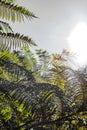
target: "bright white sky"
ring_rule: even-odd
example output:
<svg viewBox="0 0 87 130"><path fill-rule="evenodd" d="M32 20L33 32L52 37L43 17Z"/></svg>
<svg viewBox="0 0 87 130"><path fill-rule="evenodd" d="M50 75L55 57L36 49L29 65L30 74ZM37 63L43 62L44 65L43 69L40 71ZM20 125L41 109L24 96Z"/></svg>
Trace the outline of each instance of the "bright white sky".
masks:
<svg viewBox="0 0 87 130"><path fill-rule="evenodd" d="M87 0L17 0L17 4L18 3L22 6L26 7L29 9L39 17L38 19L34 19L30 21L25 21L25 23L19 24L15 24L11 26L13 27L15 32L19 32L29 36L34 40L35 40L39 47L43 49L47 50L51 53L58 53L62 51L63 49L67 49L69 50L71 46L70 45L68 39L72 33L73 29L79 24L83 22L86 24L87 24ZM79 47L83 47L78 45L77 45ZM75 48L75 52L77 48ZM76 54L78 52L77 50ZM74 43L77 44L79 43ZM86 44L85 45L86 47Z"/></svg>

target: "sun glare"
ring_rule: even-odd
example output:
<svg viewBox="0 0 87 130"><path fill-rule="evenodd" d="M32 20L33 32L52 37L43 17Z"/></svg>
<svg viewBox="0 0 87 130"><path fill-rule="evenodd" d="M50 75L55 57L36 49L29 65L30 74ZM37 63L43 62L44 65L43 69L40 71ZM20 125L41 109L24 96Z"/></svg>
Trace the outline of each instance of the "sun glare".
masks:
<svg viewBox="0 0 87 130"><path fill-rule="evenodd" d="M75 52L77 57L77 61L79 64L80 65L85 65L87 62L87 24L82 22L83 23L79 23L72 31L68 39L69 44L70 48L71 51Z"/></svg>

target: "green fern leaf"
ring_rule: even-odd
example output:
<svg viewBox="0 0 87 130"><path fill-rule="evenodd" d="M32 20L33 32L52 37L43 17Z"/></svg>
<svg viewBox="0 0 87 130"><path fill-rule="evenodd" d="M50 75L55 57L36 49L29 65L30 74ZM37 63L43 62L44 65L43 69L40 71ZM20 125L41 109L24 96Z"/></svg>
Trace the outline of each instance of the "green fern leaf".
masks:
<svg viewBox="0 0 87 130"><path fill-rule="evenodd" d="M26 36L20 35L19 33L13 34L15 33L6 33L8 34L0 32L0 46L1 50L16 50L21 47L26 46L32 45L36 46L35 42L30 38L29 38Z"/></svg>
<svg viewBox="0 0 87 130"><path fill-rule="evenodd" d="M16 5L10 3L0 2L0 16L1 18L5 18L7 20L11 20L13 22L17 21L18 22L24 21L24 18L29 18L29 19L33 18L37 18L34 14L27 9L23 7Z"/></svg>
<svg viewBox="0 0 87 130"><path fill-rule="evenodd" d="M10 27L8 23L1 21L0 22L0 26L1 30L0 28L1 32L6 33L13 33L13 31L11 27Z"/></svg>

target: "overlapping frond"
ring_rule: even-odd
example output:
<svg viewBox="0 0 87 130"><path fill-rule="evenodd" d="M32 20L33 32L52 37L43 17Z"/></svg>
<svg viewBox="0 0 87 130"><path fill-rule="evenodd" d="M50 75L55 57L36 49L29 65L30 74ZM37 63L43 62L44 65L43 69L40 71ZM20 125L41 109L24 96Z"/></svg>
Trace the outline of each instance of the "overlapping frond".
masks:
<svg viewBox="0 0 87 130"><path fill-rule="evenodd" d="M78 120L78 122L82 122L83 125L87 125L85 118L81 119L77 116L75 114L79 112L82 112L87 111L87 106L86 108L87 101L87 97L86 99L87 93L87 74L83 79L82 75L71 69L66 67L66 64L62 64L62 63L67 61L67 56L71 53L67 52L69 51L63 50L62 55L54 55L54 60L53 64L55 73L49 73L49 79L55 76L53 80L57 82L55 83L38 83L32 73L31 68L29 70L26 66L26 57L24 63L24 57L23 57L18 54L20 53L15 53L20 47L28 46L32 45L36 46L36 45L32 39L18 33L14 34L9 24L2 21L0 21L0 75L0 126L3 130L6 129L11 129L18 130L23 127L23 129L27 130L28 129L47 129L61 129L58 127L63 125L64 126L60 128L65 130L65 126L68 126L67 129L74 129L75 125L72 127L71 121L72 122L74 118L74 120ZM13 22L19 22L24 21L25 18L37 18L34 14L27 9L17 5L12 4L16 0L1 0L0 3L0 17L3 19L9 20ZM46 52L47 51L42 51L42 54L38 56L41 58L44 56L49 59L50 58ZM32 54L28 53L28 55L26 55L27 59L29 54L31 58L33 60L34 60ZM10 53L5 50L10 50L10 52L13 51L14 53ZM40 49L37 54L41 54L41 50ZM46 62L43 63L46 65ZM24 51L22 54L24 55ZM48 63L47 61L47 65L48 67Z"/></svg>
<svg viewBox="0 0 87 130"><path fill-rule="evenodd" d="M20 22L24 20L24 18L31 18L29 19L34 18L36 18L36 16L31 12L27 9L20 6L9 3L5 3L4 1L2 2L0 2L0 16L1 18L5 18L7 20L11 20L13 22L17 21Z"/></svg>
<svg viewBox="0 0 87 130"><path fill-rule="evenodd" d="M77 71L78 77L79 77L79 81L82 87L83 97L83 102L81 108L80 106L80 110L87 110L87 104L86 106L87 102L87 69L86 71L87 68L83 69L79 71Z"/></svg>
<svg viewBox="0 0 87 130"><path fill-rule="evenodd" d="M32 83L28 86L16 83L10 82L1 78L0 79L0 91L4 92L5 93L10 95L11 93L11 96L15 99L19 100L21 103L25 103L25 104L27 107L33 104L38 101L42 98L42 94L46 93L46 91L50 92L51 89L52 93L54 93L53 99L53 103L55 101L57 104L58 98L61 99L61 103L62 107L64 107L68 105L66 101L64 99L64 93L58 88L54 88L56 87L49 84L44 84L46 83L42 84L38 84L36 83L32 84ZM45 103L45 100L44 97L42 101ZM46 99L49 95L49 92L47 96ZM69 107L68 110L70 109Z"/></svg>
<svg viewBox="0 0 87 130"><path fill-rule="evenodd" d="M25 115L25 111L26 112L28 113L23 106L24 106L24 104L20 104L17 99L16 102L11 96L4 93L0 91L0 130L7 130L7 128L10 130L12 127L12 129L16 127L17 127L16 121L19 122L20 121L20 117L21 117L21 121L23 121L28 117ZM24 113L24 116L21 115L23 115Z"/></svg>
<svg viewBox="0 0 87 130"><path fill-rule="evenodd" d="M0 66L2 66L11 61L12 62L14 62L15 64L15 62L21 65L22 63L20 61L18 56L16 55L18 54L10 53L7 51L2 51L4 52L0 52ZM10 64L11 63L9 63L9 64Z"/></svg>
<svg viewBox="0 0 87 130"><path fill-rule="evenodd" d="M12 62L11 58L12 57L6 56L10 58L7 61L5 55L4 53L1 57L1 59L4 59L3 64L1 65L3 72L3 73L8 72L13 78L12 80L3 77L0 78L0 91L10 96L12 99L17 100L20 102L20 106L22 103L27 108L29 113L28 114L30 120L33 119L33 122L26 127L26 129L30 127L33 128L33 124L37 124L42 121L43 123L45 119L46 122L52 121L57 119L61 124L65 122L65 120L73 120L74 116L67 117L66 115L69 113L72 114L74 114L79 111L78 110L82 105L83 101L80 101L80 99L83 100L83 97L80 98L80 97L83 93L81 86L80 82L79 84L79 79L78 74L71 69L67 68L63 69L62 73L66 73L66 77L65 77L67 81L65 85L65 90L64 91L57 86L47 83L37 83L32 74L32 72L27 70L26 67L14 62L14 59ZM65 119L63 121L62 119L65 115ZM14 75L16 76L14 82ZM19 129L22 126L18 126ZM27 123L23 124L26 125L26 124ZM16 126L15 130L17 128ZM19 109L21 112L20 108Z"/></svg>
<svg viewBox="0 0 87 130"><path fill-rule="evenodd" d="M21 47L25 46L29 46L32 45L36 46L35 42L30 38L26 37L28 36L21 35L17 33L16 34L12 33L6 33L8 34L0 32L0 49L3 50L12 50L10 49L14 50L15 49L16 50Z"/></svg>
<svg viewBox="0 0 87 130"><path fill-rule="evenodd" d="M63 88L68 98L67 97L68 102L72 108L76 111L81 107L84 101L84 99L83 94L84 96L83 88L82 84L81 79L79 76L79 74L76 70L72 69L69 65L66 65L66 62L68 58L67 56L69 55L69 52L68 52L64 50L61 55L54 55L53 64L53 69L54 73L55 73L57 74L53 76L55 76L54 82L56 81L59 85L59 83L61 80L63 84L60 84L60 87L64 86L63 87Z"/></svg>
<svg viewBox="0 0 87 130"><path fill-rule="evenodd" d="M65 96L64 92L58 87L56 86L44 83L36 83L34 76L33 76L31 71L29 71L23 66L21 66L16 63L14 63L4 60L4 64L2 64L3 72L5 73L7 72L13 76L11 77L15 77L12 75L16 75L15 80L14 82L14 78L13 81L10 86L10 79L9 81L9 85L7 85L8 84L7 81L3 80L5 81L1 82L1 84L4 83L6 83L2 85L2 86L6 84L6 86L7 86L6 88L10 90L12 93L12 90L15 96L17 100L17 98L22 102L23 100L27 103L25 104L28 104L29 106L30 102L32 103L36 101L42 97L42 94L46 92L47 91L48 91L52 90L56 98L57 97L59 99L61 99L61 104L63 108L64 111L66 111L66 107L68 107L70 110L71 108L69 108L68 103L66 99L68 99ZM12 83L13 85L13 86L12 88ZM15 86L17 86L17 87L13 87ZM4 90L5 88L5 87L3 88ZM14 84L15 82L15 85ZM17 93L17 96L16 95ZM19 95L21 96L18 96Z"/></svg>
<svg viewBox="0 0 87 130"><path fill-rule="evenodd" d="M78 108L79 110L79 106L80 108L84 100L83 98L83 94L84 94L82 89L83 89L80 81L79 76L77 72L71 69L66 69L65 74L66 72L66 82L65 87L66 95L68 95L68 98L70 103L73 108L75 107L76 112Z"/></svg>
<svg viewBox="0 0 87 130"><path fill-rule="evenodd" d="M9 24L5 22L1 21L0 22L0 29L1 27L0 31L4 33L13 33L13 31Z"/></svg>

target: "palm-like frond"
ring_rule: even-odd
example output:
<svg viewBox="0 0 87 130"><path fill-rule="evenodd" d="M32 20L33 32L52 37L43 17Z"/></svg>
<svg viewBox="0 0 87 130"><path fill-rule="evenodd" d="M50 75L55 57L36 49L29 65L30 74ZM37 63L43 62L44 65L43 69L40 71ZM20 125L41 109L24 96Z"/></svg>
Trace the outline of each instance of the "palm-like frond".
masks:
<svg viewBox="0 0 87 130"><path fill-rule="evenodd" d="M11 27L10 27L8 23L1 21L0 20L0 24L1 32L6 33L13 33L13 31Z"/></svg>
<svg viewBox="0 0 87 130"><path fill-rule="evenodd" d="M30 116L30 121L33 117L33 121L29 126L33 128L32 123L36 124L41 121L44 122L45 118L48 122L56 119L59 119L57 118L62 117L62 113L64 117L65 116L68 110L68 113L78 112L78 111L82 104L82 101L80 104L79 98L82 94L82 90L81 85L79 82L79 78L77 74L72 69L71 71L68 67L67 71L65 67L65 69L63 69L67 76L66 77L67 80L66 85L65 87L67 91L64 91L57 86L46 83L37 83L34 78L31 71L29 71L23 66L21 66L14 62L10 60L12 58L9 58L6 62L6 58L5 55L7 54L5 54L1 56L1 59L4 59L4 63L1 67L3 68L3 73L5 73L5 71L9 73L17 75L18 74L20 80L21 75L22 77L21 81L16 82L5 79L4 77L0 78L0 91L10 96L12 98L10 99L18 100L20 103L20 105L23 104L26 106L30 114L28 117ZM71 103L75 103L73 108L73 104ZM71 118L66 119L68 120L71 119ZM57 115L58 117L56 117L54 116ZM17 78L18 80L18 77ZM72 118L73 119L73 116ZM26 123L25 124L26 126Z"/></svg>
<svg viewBox="0 0 87 130"><path fill-rule="evenodd" d="M10 3L0 2L0 16L1 18L5 18L6 20L10 20L14 22L16 21L20 22L24 20L24 16L26 18L34 18L32 17L36 18L36 16L31 12L29 10L17 5L12 4Z"/></svg>
<svg viewBox="0 0 87 130"><path fill-rule="evenodd" d="M87 102L87 72L86 68L87 70L86 66L84 69L77 71L77 72L79 79L80 82L82 86L83 98L83 102L81 107L80 110L87 110L87 104L86 106Z"/></svg>
<svg viewBox="0 0 87 130"><path fill-rule="evenodd" d="M0 90L0 126L1 130L6 130L7 126L9 129L10 130L10 128L14 129L12 128L17 127L16 121L19 121L20 120L20 116L21 116L21 121L25 121L24 120L27 116L25 114L25 108L21 107L22 106L24 105L22 103L21 105L18 101L14 101L13 97L12 99L11 96L7 95L8 94L2 93ZM24 116L21 115L23 115L24 113ZM21 110L19 109L21 108ZM9 124L8 122L9 120ZM19 113L20 111L20 114Z"/></svg>
<svg viewBox="0 0 87 130"><path fill-rule="evenodd" d="M6 33L8 34L0 32L0 46L1 50L11 50L9 49L15 50L13 49L17 50L17 48L19 48L23 46L27 46L32 45L36 46L36 45L32 39L27 37L28 36L24 36L17 33L16 34L10 33Z"/></svg>
<svg viewBox="0 0 87 130"><path fill-rule="evenodd" d="M25 104L27 107L33 104L38 101L42 98L42 94L46 93L46 91L50 92L50 89L54 95L53 98L53 102L56 101L54 102L58 101L59 98L61 101L61 103L62 107L66 107L68 105L67 103L64 98L65 98L64 95L65 95L62 90L58 88L54 88L56 87L49 84L47 84L43 83L45 84L30 83L28 86L17 83L10 82L1 78L0 79L0 91L5 93L9 95L11 94L11 96L15 99L21 101L19 102L25 103ZM68 111L70 110L69 105L68 107ZM46 99L47 99L49 95L46 97ZM45 98L44 99L43 103L44 101L45 103Z"/></svg>
<svg viewBox="0 0 87 130"><path fill-rule="evenodd" d="M3 67L4 73L7 72L11 74L11 75L15 74L13 75L17 75L17 77L15 79L16 82L15 83L19 82L21 85L20 85L21 87L24 85L27 90L28 93L28 96L27 93L25 94L27 97L22 99L23 95L22 96L20 95L24 92L23 91L26 91L22 88L23 92L22 90L22 92L19 92L20 96L17 97L21 97L21 100L28 99L26 100L30 100L28 98L29 95L29 98L33 99L31 100L36 100L36 98L36 96L38 100L38 96L42 97L40 95L45 92L48 91L52 90L56 92L53 92L57 95L56 96L60 98L62 103L60 103L64 106L62 106L63 111L66 111L66 107L68 107L68 109L72 109L69 107L71 107L69 103L67 95L69 96L70 95L66 94L66 97L64 93L60 88L53 85L48 84L44 83L36 83L36 82L33 75L31 74L33 73L27 70L26 69L24 66L21 66L16 63L14 63L4 60L4 63L2 69ZM15 93L21 90L19 89L19 87ZM28 91L28 90L32 93L31 95ZM5 59L4 55L2 59ZM32 94L34 94L34 97L31 96L33 96ZM65 103L67 105L64 105ZM35 96L35 99L32 98L34 98ZM70 96L69 98L71 98ZM74 97L73 99L75 99ZM11 88L10 89L11 91Z"/></svg>
<svg viewBox="0 0 87 130"><path fill-rule="evenodd" d="M16 63L14 63L4 60L4 64L2 64L3 71L4 73L7 72L12 75L17 75L17 77L15 79L16 82L13 83L12 81L11 85L9 81L6 81L6 79L2 81L2 80L0 81L1 85L1 88L4 86L2 85L7 86L3 88L3 90L7 88L8 93L13 92L14 97L22 102L27 102L25 103L29 105L41 98L43 93L47 92L46 91L50 92L48 91L52 90L55 96L56 97L60 99L61 99L61 104L63 108L64 112L65 111L67 106L69 107L67 102L65 96L64 92L58 87L56 87L56 86L44 83L37 83L33 75L32 76L32 72L27 70L24 66L21 66ZM2 58L2 59L6 59L3 55ZM69 109L71 108L67 108ZM21 96L18 96L19 95Z"/></svg>
<svg viewBox="0 0 87 130"><path fill-rule="evenodd" d="M66 78L65 88L65 92L68 98L67 99L69 104L75 111L75 112L80 108L84 101L83 96L84 93L83 92L81 83L77 72L69 68L66 68L64 71L65 75L66 73L65 80Z"/></svg>
<svg viewBox="0 0 87 130"><path fill-rule="evenodd" d="M55 75L57 79L58 82L58 78L61 78L63 81L63 79L65 80L64 87L64 92L66 96L67 99L66 99L68 103L69 107L70 105L73 110L75 112L79 110L85 111L84 110L82 107L83 106L86 106L84 102L85 101L86 103L86 98L85 94L86 95L85 93L87 93L86 88L84 92L83 89L84 88L81 83L82 83L80 76L80 74L73 70L68 67L64 67L66 68L62 68L60 73L60 70L58 75L58 71L54 69L53 71L57 71L54 73L57 75ZM62 88L61 86L63 85L60 85L61 89ZM83 107L85 108L87 107ZM55 79L54 80L55 82Z"/></svg>

